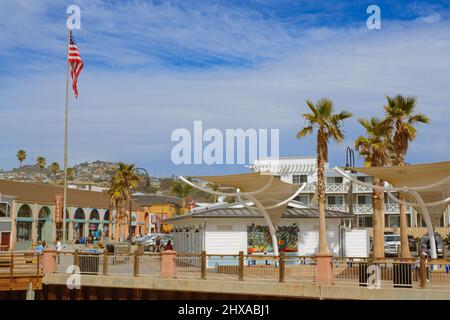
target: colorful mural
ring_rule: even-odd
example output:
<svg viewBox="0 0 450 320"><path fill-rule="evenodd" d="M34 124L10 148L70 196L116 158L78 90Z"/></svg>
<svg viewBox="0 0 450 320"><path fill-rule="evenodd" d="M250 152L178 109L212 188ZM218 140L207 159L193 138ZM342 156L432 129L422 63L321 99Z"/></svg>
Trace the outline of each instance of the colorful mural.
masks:
<svg viewBox="0 0 450 320"><path fill-rule="evenodd" d="M268 226L255 225L251 225L247 227L247 240L248 238L247 250L249 254L256 253L273 252L272 243ZM277 227L276 234L278 242L278 248L280 252L298 252L298 237L299 227L296 225L292 225L290 226L281 226Z"/></svg>

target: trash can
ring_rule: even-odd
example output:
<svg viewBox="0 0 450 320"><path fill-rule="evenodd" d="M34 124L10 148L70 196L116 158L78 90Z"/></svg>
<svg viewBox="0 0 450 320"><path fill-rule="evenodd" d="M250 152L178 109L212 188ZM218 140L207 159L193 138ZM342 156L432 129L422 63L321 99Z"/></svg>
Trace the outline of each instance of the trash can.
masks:
<svg viewBox="0 0 450 320"><path fill-rule="evenodd" d="M412 265L409 263L394 263L393 268L393 281L394 287L399 288L412 288Z"/></svg>
<svg viewBox="0 0 450 320"><path fill-rule="evenodd" d="M368 276L367 272L368 264L367 262L360 262L359 261L358 266L359 285L360 286L367 286Z"/></svg>
<svg viewBox="0 0 450 320"><path fill-rule="evenodd" d="M99 271L100 259L100 252L96 250L89 250L87 251L80 251L79 253L78 260L78 264L80 269L80 273L87 273L91 274L95 273L96 275Z"/></svg>

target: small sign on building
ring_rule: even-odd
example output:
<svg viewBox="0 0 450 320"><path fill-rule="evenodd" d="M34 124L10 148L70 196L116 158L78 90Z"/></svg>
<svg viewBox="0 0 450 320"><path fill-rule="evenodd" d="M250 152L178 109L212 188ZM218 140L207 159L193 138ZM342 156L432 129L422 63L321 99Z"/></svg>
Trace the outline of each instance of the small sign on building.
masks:
<svg viewBox="0 0 450 320"><path fill-rule="evenodd" d="M63 218L63 195L56 195L55 198L55 222L58 223L62 222Z"/></svg>

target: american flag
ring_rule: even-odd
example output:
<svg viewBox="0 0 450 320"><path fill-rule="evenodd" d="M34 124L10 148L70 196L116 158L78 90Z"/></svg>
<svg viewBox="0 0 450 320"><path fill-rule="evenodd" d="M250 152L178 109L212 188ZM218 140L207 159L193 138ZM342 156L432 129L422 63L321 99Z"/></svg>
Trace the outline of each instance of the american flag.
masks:
<svg viewBox="0 0 450 320"><path fill-rule="evenodd" d="M75 41L73 37L72 31L70 31L70 40L68 52L68 62L71 66L72 85L75 96L78 97L78 90L77 85L78 77L81 72L83 68L84 64L79 53L79 51Z"/></svg>

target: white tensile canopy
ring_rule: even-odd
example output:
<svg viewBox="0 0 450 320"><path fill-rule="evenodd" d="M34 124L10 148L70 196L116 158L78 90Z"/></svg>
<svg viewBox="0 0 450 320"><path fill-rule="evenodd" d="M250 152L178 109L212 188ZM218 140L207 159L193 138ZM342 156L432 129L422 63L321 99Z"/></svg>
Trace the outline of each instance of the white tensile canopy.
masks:
<svg viewBox="0 0 450 320"><path fill-rule="evenodd" d="M362 172L388 182L395 187L427 187L417 191L425 204L436 202L440 202L450 197L450 171L450 161L445 162L387 167L377 167L355 168L356 171ZM448 206L448 203L443 202L435 206L429 206L428 209L433 225L436 225L444 212ZM401 192L409 202L416 202L417 199L409 192ZM442 180L442 184L434 185Z"/></svg>
<svg viewBox="0 0 450 320"><path fill-rule="evenodd" d="M373 167L351 168L353 170L364 173L379 179L386 181L391 184L395 188L383 187L381 188L389 192L399 192L406 197L407 205L416 207L422 215L427 226L428 234L431 240L431 244L432 258L436 258L436 251L433 225L436 225L444 212L447 208L450 202L450 161L445 162L441 162L400 166L382 167ZM336 168L337 171L346 176L356 183L361 183L345 174L342 170Z"/></svg>
<svg viewBox="0 0 450 320"><path fill-rule="evenodd" d="M270 231L275 255L278 255L278 250L274 226L277 226L289 202L297 196L306 184L298 186L283 182L271 174L257 172L255 173L240 174L217 176L197 176L192 178L207 181L224 186L229 186L238 189L238 192L234 193L217 192L197 186L183 177L180 177L181 180L195 188L211 194L219 195L232 196L237 198L239 202L246 206L245 202L251 201L261 213L265 219Z"/></svg>

